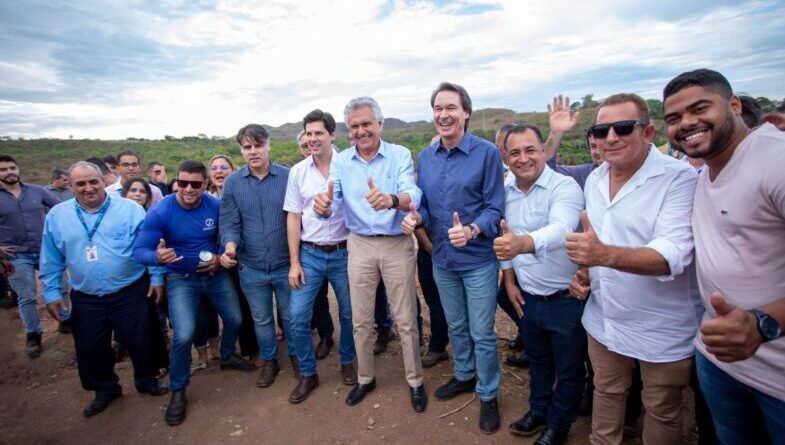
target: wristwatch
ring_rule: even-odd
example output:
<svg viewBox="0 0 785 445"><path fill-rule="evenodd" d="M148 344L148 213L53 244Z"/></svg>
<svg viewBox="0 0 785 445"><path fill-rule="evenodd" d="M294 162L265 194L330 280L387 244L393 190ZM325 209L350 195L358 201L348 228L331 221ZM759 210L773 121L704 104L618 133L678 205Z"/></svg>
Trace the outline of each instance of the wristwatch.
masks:
<svg viewBox="0 0 785 445"><path fill-rule="evenodd" d="M748 311L756 317L758 329L763 339L763 343L779 338L782 334L782 329L777 320L760 310L756 309L752 309Z"/></svg>
<svg viewBox="0 0 785 445"><path fill-rule="evenodd" d="M391 205L390 209L397 209L399 205L399 199L397 195L395 194L390 194L392 201L392 207Z"/></svg>
<svg viewBox="0 0 785 445"><path fill-rule="evenodd" d="M479 232L478 228L473 224L472 224L468 227L470 227L471 239L474 240L478 238Z"/></svg>

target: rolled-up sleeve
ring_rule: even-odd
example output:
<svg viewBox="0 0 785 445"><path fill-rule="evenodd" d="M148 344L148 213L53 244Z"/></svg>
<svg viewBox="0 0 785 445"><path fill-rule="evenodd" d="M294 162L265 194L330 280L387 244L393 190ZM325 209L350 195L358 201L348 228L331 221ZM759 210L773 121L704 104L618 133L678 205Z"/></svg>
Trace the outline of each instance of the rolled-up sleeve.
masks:
<svg viewBox="0 0 785 445"><path fill-rule="evenodd" d="M547 252L564 248L567 234L575 230L580 219L580 214L584 207L584 200L583 193L577 183L572 178L566 178L555 185L550 199L552 203L549 210L548 225L530 233L533 240L535 249L533 255L538 261L545 261L547 257Z"/></svg>

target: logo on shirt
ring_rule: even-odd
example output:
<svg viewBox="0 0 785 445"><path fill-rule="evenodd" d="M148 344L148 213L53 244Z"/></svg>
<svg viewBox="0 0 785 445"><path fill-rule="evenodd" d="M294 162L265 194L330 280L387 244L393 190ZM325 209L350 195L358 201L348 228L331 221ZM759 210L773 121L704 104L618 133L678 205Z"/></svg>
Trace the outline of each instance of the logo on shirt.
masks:
<svg viewBox="0 0 785 445"><path fill-rule="evenodd" d="M215 220L211 218L207 218L204 223L205 225L203 228L204 231L211 230L215 227Z"/></svg>
<svg viewBox="0 0 785 445"><path fill-rule="evenodd" d="M124 238L124 233L122 232L115 232L112 237L114 241L122 241Z"/></svg>

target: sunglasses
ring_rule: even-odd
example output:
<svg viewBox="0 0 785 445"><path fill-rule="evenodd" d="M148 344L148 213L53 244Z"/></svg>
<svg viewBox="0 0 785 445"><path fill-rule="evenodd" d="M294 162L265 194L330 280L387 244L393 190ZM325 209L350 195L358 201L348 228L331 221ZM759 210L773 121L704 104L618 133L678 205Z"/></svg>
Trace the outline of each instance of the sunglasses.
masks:
<svg viewBox="0 0 785 445"><path fill-rule="evenodd" d="M639 125L643 127L647 126L648 122L637 120L626 120L605 124L596 124L589 128L588 133L597 139L603 139L607 137L611 128L612 128L617 136L626 136L630 134L634 131L635 126Z"/></svg>
<svg viewBox="0 0 785 445"><path fill-rule="evenodd" d="M211 172L212 171L225 170L230 170L231 167L230 166L225 164L220 164L222 165L214 165L210 167Z"/></svg>
<svg viewBox="0 0 785 445"><path fill-rule="evenodd" d="M205 181L192 181L177 179L176 182L179 188L184 189L186 189L189 185L194 189L199 189L203 186L204 182Z"/></svg>
<svg viewBox="0 0 785 445"><path fill-rule="evenodd" d="M146 189L142 188L129 188L128 191L130 193L142 193L147 194Z"/></svg>

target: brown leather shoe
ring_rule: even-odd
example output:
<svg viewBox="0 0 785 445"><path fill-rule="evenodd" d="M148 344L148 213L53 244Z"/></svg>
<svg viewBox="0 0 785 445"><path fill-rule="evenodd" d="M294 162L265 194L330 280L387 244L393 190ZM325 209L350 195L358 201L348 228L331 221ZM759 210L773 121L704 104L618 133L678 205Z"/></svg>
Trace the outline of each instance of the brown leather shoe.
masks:
<svg viewBox="0 0 785 445"><path fill-rule="evenodd" d="M317 374L312 375L314 376L305 376L300 379L298 383L289 395L289 402L295 404L299 403L305 400L313 389L319 386L319 378Z"/></svg>
<svg viewBox="0 0 785 445"><path fill-rule="evenodd" d="M334 344L334 340L331 338L321 339L315 350L315 355L317 360L321 360L327 357L330 351Z"/></svg>
<svg viewBox="0 0 785 445"><path fill-rule="evenodd" d="M430 351L424 355L421 360L423 368L429 368L435 366L439 362L445 361L449 359L449 354L445 351L438 353Z"/></svg>
<svg viewBox="0 0 785 445"><path fill-rule="evenodd" d="M299 380L301 379L301 375L299 365L299 361L297 357L295 356L290 356L291 363L295 380Z"/></svg>
<svg viewBox="0 0 785 445"><path fill-rule="evenodd" d="M277 360L273 360L267 361L263 361L261 372L256 382L256 386L262 388L271 386L274 382L277 375L280 370L280 368Z"/></svg>
<svg viewBox="0 0 785 445"><path fill-rule="evenodd" d="M342 382L347 385L355 385L358 383L357 374L355 369L353 363L351 363L344 365L342 363L341 368Z"/></svg>

